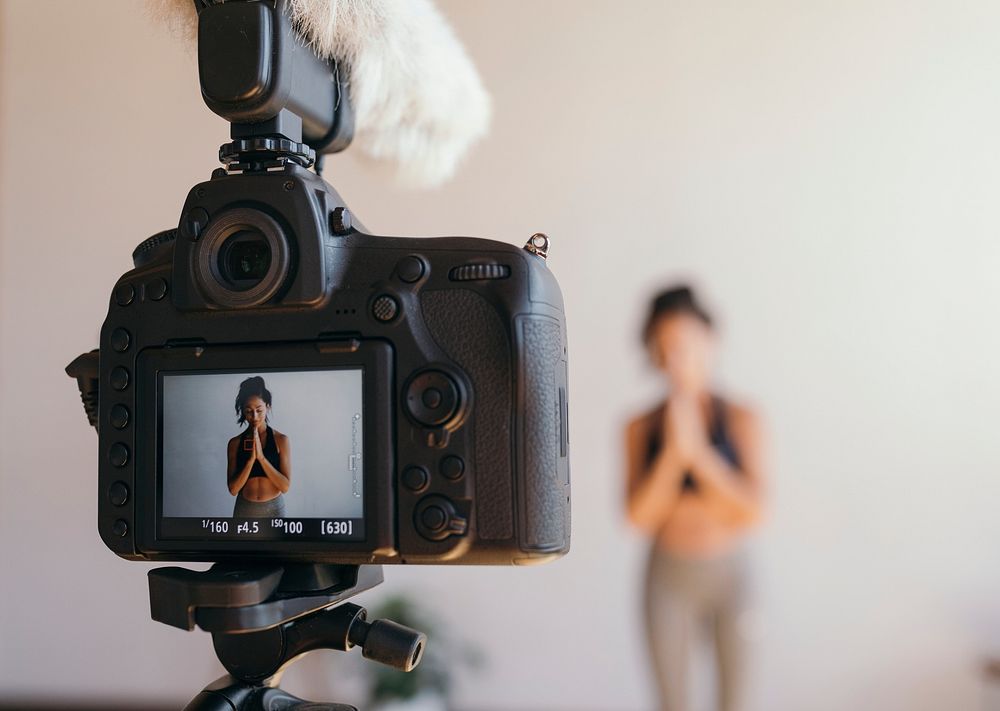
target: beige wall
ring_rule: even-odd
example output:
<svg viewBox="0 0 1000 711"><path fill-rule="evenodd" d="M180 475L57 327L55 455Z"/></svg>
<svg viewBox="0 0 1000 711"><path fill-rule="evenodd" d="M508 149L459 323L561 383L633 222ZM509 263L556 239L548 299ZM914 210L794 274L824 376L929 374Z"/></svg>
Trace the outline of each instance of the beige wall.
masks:
<svg viewBox="0 0 1000 711"><path fill-rule="evenodd" d="M423 590L454 629L488 651L489 666L458 683L461 708L640 709L651 707L636 607L643 543L627 529L621 514L619 428L625 415L658 395L635 344L639 310L652 287L677 275L696 277L724 318L722 380L766 410L773 442L773 514L755 543L758 601L748 626L756 637L751 709L922 711L978 708L980 655L1000 648L1000 447L997 443L1000 159L1000 6L992 2L847 2L465 3L443 2L496 98L495 128L456 181L437 193L403 193L351 157L330 160L326 175L376 233L488 235L519 244L537 229L553 236L550 262L567 296L571 341L574 551L557 564L534 569L390 569L384 591ZM201 105L191 51L144 17L139 2L6 2L0 12L0 696L151 696L179 703L218 673L206 634L175 631L148 621L144 565L117 560L102 547L95 530L95 439L61 367L94 344L113 281L126 269L135 243L174 222L187 188L208 175L228 128ZM331 693L330 668L354 669L332 653L308 660L290 676L293 687L319 695Z"/></svg>

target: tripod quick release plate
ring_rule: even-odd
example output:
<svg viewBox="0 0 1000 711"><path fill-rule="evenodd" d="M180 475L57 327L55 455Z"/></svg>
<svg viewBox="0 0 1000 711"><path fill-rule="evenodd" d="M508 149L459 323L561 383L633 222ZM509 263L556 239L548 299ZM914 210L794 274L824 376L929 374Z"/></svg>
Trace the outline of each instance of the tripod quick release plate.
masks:
<svg viewBox="0 0 1000 711"><path fill-rule="evenodd" d="M148 572L151 614L155 621L189 631L196 626L208 632L247 632L267 629L345 600L357 593L374 587L383 581L381 566L298 565L272 566L240 566L217 564L207 571L194 571L177 567L158 568Z"/></svg>

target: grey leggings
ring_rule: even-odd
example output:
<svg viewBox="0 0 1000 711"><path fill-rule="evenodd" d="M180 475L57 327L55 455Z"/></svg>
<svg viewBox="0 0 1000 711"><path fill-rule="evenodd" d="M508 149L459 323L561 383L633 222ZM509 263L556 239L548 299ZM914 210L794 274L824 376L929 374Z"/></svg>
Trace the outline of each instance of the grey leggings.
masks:
<svg viewBox="0 0 1000 711"><path fill-rule="evenodd" d="M276 497L268 501L256 502L244 498L241 492L236 501L233 516L241 518L283 518L285 514L285 505L283 493Z"/></svg>
<svg viewBox="0 0 1000 711"><path fill-rule="evenodd" d="M739 553L708 559L679 558L663 551L654 543L649 558L645 590L646 626L650 656L658 688L661 711L688 711L692 705L689 689L690 665L696 643L707 637L711 639L717 671L718 688L716 706L723 711L736 711L739 702L744 645L738 627L738 619L743 606L746 588L746 558Z"/></svg>

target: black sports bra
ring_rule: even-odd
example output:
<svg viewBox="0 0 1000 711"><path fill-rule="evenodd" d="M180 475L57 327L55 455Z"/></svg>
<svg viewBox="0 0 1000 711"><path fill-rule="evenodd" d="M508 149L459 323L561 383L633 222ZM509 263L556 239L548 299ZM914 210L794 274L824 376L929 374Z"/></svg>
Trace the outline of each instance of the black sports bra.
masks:
<svg viewBox="0 0 1000 711"><path fill-rule="evenodd" d="M739 457L729 434L725 402L720 398L714 395L711 400L711 408L709 440L714 449L739 471ZM652 415L653 425L648 444L646 455L646 464L647 468L651 465L663 447L664 418L667 405L665 401ZM697 492L698 484L690 472L685 472L681 487L682 492Z"/></svg>
<svg viewBox="0 0 1000 711"><path fill-rule="evenodd" d="M241 437L236 454L236 471L240 472L250 458L253 449L253 429L248 427ZM262 448L264 456L271 465L280 470L280 459L273 431L268 425L266 429L266 442ZM255 460L249 478L262 477L267 477L260 462Z"/></svg>

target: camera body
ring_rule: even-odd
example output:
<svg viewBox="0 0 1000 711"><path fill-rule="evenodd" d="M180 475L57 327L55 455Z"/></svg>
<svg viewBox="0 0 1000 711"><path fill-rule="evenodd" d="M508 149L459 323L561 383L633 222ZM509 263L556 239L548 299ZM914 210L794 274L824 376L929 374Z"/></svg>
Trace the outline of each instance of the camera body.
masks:
<svg viewBox="0 0 1000 711"><path fill-rule="evenodd" d="M136 268L123 275L114 288L100 341L99 461L99 535L121 557L144 560L241 561L266 560L344 563L534 563L557 557L569 550L570 530L566 327L561 292L542 255L496 241L468 238L405 238L370 236L357 229L341 198L319 176L292 161L268 169L236 173L219 170L188 193L177 229L148 239L134 253ZM238 386L252 376L268 381L265 455L278 467L278 441L288 469L286 507L280 514L229 515L221 510L245 494L232 492L233 456L226 462L226 436L249 457L232 409Z"/></svg>

